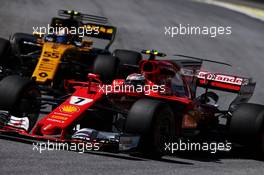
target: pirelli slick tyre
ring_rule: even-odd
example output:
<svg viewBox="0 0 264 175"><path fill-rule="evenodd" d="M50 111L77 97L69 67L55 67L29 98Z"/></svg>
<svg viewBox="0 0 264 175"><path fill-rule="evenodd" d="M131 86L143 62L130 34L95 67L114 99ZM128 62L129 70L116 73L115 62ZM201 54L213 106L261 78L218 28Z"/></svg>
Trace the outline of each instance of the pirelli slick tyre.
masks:
<svg viewBox="0 0 264 175"><path fill-rule="evenodd" d="M176 134L176 125L174 116L172 111L169 106L165 103L157 100L149 99L140 99L134 103L130 110L128 114L126 123L125 128L125 132L128 133L138 134L141 136L139 144L139 150L144 156L152 158L158 158L162 157L165 153L165 143L171 142L174 138Z"/></svg>
<svg viewBox="0 0 264 175"><path fill-rule="evenodd" d="M11 114L17 117L25 117L22 115L26 114L26 117L29 117L29 129L30 131L37 121L40 108L40 103L38 99L39 96L40 98L40 92L34 82L16 75L11 75L13 76L8 76L1 80L0 83L0 109L9 111Z"/></svg>
<svg viewBox="0 0 264 175"><path fill-rule="evenodd" d="M12 47L13 53L15 53L17 55L24 54L28 54L26 53L32 52L38 49L39 49L38 46L31 45L27 45L23 43L25 42L29 42L36 43L37 39L34 35L25 33L15 33L12 38Z"/></svg>
<svg viewBox="0 0 264 175"><path fill-rule="evenodd" d="M103 82L103 83L110 84L111 84L114 78L116 77L119 64L119 62L118 58L110 55L98 55L94 62L93 69L93 73L100 75L100 77Z"/></svg>
<svg viewBox="0 0 264 175"><path fill-rule="evenodd" d="M139 52L128 50L116 49L118 50L114 50L113 55L114 56L118 58L120 62L119 65L118 76L121 78L126 78L129 74L137 72L137 70L136 66L138 66L140 61L142 60L142 56ZM133 67L134 66L136 67Z"/></svg>
<svg viewBox="0 0 264 175"><path fill-rule="evenodd" d="M120 60L120 64L125 64L138 65L141 60L142 60L142 56L139 52L128 50L116 49L115 51L114 49L113 56L119 57L117 58Z"/></svg>
<svg viewBox="0 0 264 175"><path fill-rule="evenodd" d="M234 140L235 141L247 146L251 148L253 148L253 152L262 154L263 157L264 153L264 106L259 104L243 103L245 104L240 104L234 112L233 111L232 117L230 123L230 132L231 136Z"/></svg>
<svg viewBox="0 0 264 175"><path fill-rule="evenodd" d="M5 39L1 38L0 39L0 64L4 64L8 62L8 58L10 50L10 46L11 46L9 41Z"/></svg>

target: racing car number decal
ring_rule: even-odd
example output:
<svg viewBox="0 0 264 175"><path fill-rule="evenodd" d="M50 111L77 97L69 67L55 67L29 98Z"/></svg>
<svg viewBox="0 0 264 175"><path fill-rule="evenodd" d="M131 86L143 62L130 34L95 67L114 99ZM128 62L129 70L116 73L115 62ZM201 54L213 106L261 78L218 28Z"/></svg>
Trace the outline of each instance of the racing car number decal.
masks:
<svg viewBox="0 0 264 175"><path fill-rule="evenodd" d="M36 82L41 83L45 83L54 80L56 73L61 62L61 58L62 58L64 52L68 49L73 48L73 46L71 45L57 45L57 49L54 48L54 44L49 42L45 42L43 46L41 55L36 66L32 76L32 78L34 78Z"/></svg>
<svg viewBox="0 0 264 175"><path fill-rule="evenodd" d="M56 52L53 52L45 51L43 54L44 57L53 58L59 58L60 57L60 53Z"/></svg>
<svg viewBox="0 0 264 175"><path fill-rule="evenodd" d="M93 99L85 98L84 97L72 96L70 100L70 104L80 106L84 105L93 101Z"/></svg>

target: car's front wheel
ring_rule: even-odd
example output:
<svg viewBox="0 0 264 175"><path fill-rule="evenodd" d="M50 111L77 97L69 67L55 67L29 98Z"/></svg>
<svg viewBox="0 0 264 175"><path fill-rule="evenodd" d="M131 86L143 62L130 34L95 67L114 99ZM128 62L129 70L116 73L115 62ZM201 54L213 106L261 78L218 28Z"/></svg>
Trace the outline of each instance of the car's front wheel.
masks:
<svg viewBox="0 0 264 175"><path fill-rule="evenodd" d="M16 75L6 76L3 80L0 81L0 109L3 110L9 111L11 115L13 115L17 117L28 117L29 119L29 131L31 130L37 121L39 113L40 107L40 102L38 98L39 97L41 96L40 92L34 82Z"/></svg>
<svg viewBox="0 0 264 175"><path fill-rule="evenodd" d="M170 142L175 139L176 131L176 124L173 112L169 106L165 103L157 100L149 99L140 99L134 103L130 110L128 114L126 123L125 128L125 132L130 133L137 134L141 135L139 146L139 151L145 156L153 158L159 158L165 154L165 144Z"/></svg>

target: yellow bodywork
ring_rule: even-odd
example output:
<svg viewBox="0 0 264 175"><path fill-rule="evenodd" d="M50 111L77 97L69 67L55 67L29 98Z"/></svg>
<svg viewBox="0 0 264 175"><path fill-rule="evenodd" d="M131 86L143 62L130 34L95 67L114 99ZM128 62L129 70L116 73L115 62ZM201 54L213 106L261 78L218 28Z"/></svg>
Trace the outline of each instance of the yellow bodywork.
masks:
<svg viewBox="0 0 264 175"><path fill-rule="evenodd" d="M40 56L39 60L33 73L32 78L38 83L43 84L53 80L54 78L60 63L61 63L61 59L66 50L74 48L76 46L65 44L61 44L50 42L45 42L43 45L42 52Z"/></svg>

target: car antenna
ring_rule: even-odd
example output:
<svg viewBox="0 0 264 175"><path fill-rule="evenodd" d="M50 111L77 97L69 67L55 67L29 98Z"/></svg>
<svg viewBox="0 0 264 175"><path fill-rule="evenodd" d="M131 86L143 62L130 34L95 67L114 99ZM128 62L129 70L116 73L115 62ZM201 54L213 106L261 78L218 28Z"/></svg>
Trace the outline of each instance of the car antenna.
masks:
<svg viewBox="0 0 264 175"><path fill-rule="evenodd" d="M190 56L180 54L176 54L172 56L186 57L185 58L197 59L196 60L209 62L221 64L232 67L232 65L227 63L217 61L205 59L196 57Z"/></svg>

